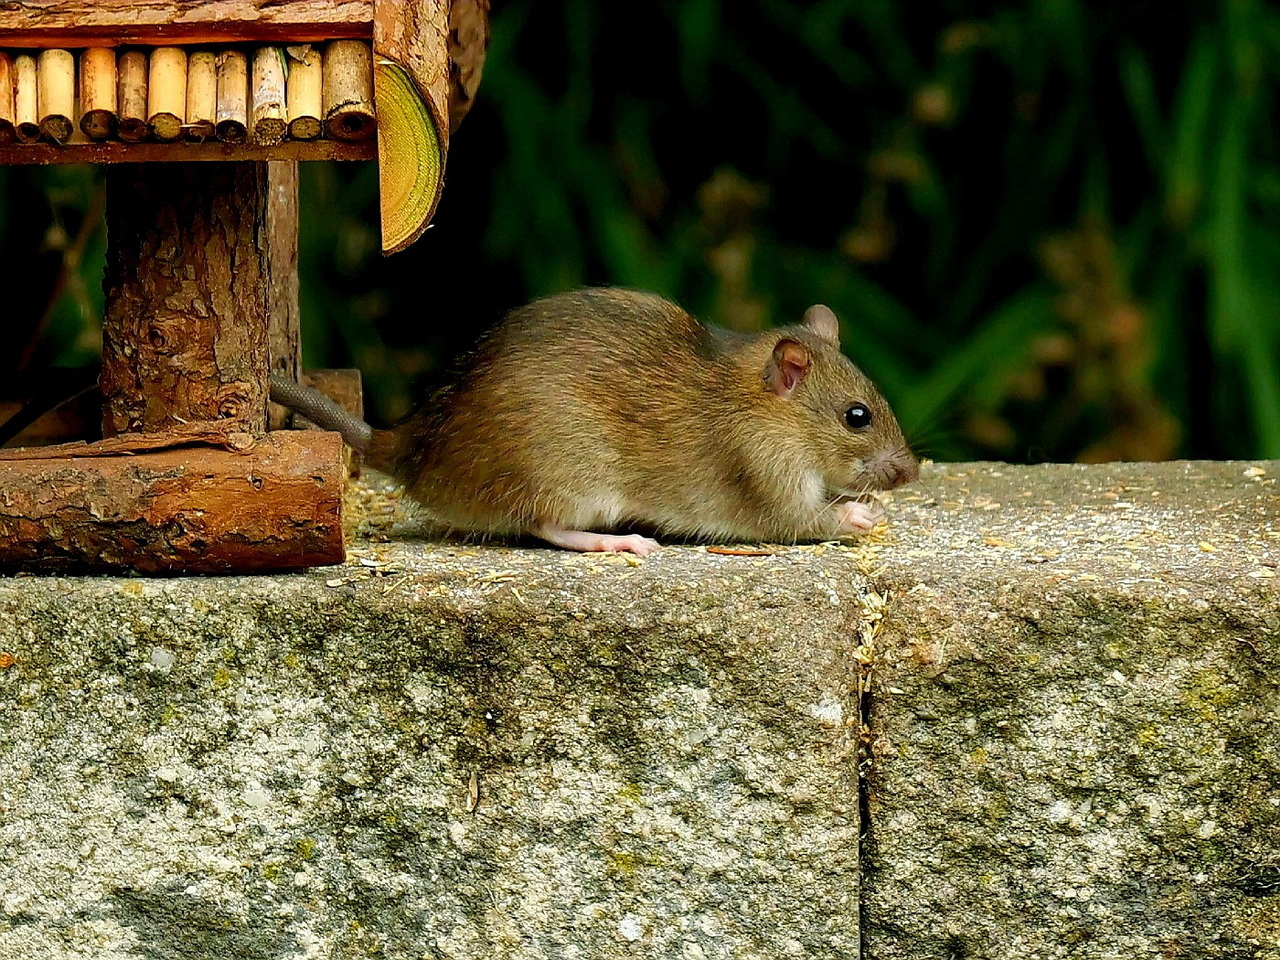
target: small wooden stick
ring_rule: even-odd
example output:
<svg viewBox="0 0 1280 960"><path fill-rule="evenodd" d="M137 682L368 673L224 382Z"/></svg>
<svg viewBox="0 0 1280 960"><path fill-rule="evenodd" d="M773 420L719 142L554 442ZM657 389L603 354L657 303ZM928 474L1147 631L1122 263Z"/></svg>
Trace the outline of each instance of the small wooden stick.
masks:
<svg viewBox="0 0 1280 960"><path fill-rule="evenodd" d="M68 51L60 49L47 49L40 52L38 59L38 108L40 116L40 132L45 139L58 144L65 144L76 128L71 118L75 112L75 56Z"/></svg>
<svg viewBox="0 0 1280 960"><path fill-rule="evenodd" d="M0 144L7 144L13 142L16 138L16 132L14 124L15 116L15 104L14 100L15 84L14 67L12 58L6 53L0 51Z"/></svg>
<svg viewBox="0 0 1280 960"><path fill-rule="evenodd" d="M99 141L109 139L115 132L117 121L117 95L118 77L115 51L111 48L97 47L84 50L80 59L80 129L91 140Z"/></svg>
<svg viewBox="0 0 1280 960"><path fill-rule="evenodd" d="M186 107L187 59L185 51L179 47L157 47L151 53L148 86L148 103L147 112L152 133L158 141L176 141L181 135Z"/></svg>
<svg viewBox="0 0 1280 960"><path fill-rule="evenodd" d="M23 54L15 57L14 66L16 79L15 88L15 130L17 139L24 143L34 143L39 139L38 74L35 57Z"/></svg>
<svg viewBox="0 0 1280 960"><path fill-rule="evenodd" d="M321 120L323 67L321 53L310 45L286 47L286 52L290 59L287 81L287 92L288 132L290 137L297 140L311 140L317 138L322 131Z"/></svg>
<svg viewBox="0 0 1280 960"><path fill-rule="evenodd" d="M240 51L228 50L218 55L216 66L217 82L216 135L220 140L230 143L243 143L247 140L248 100L248 76L246 55Z"/></svg>
<svg viewBox="0 0 1280 960"><path fill-rule="evenodd" d="M338 40L330 43L325 51L323 73L323 106L326 129L330 137L351 141L363 140L373 135L376 127L372 91L372 58L369 44L359 40Z"/></svg>
<svg viewBox="0 0 1280 960"><path fill-rule="evenodd" d="M150 129L147 122L148 84L148 69L147 56L143 51L131 50L120 54L118 61L118 91L117 100L119 117L117 130L121 140L127 142L139 142L146 139Z"/></svg>
<svg viewBox="0 0 1280 960"><path fill-rule="evenodd" d="M217 97L216 57L212 52L198 51L190 54L188 64L185 136L190 140L203 141L214 135Z"/></svg>
<svg viewBox="0 0 1280 960"><path fill-rule="evenodd" d="M283 51L278 47L268 46L255 49L252 68L252 118L251 135L254 143L267 145L279 143L284 137L287 128L286 117L285 67Z"/></svg>

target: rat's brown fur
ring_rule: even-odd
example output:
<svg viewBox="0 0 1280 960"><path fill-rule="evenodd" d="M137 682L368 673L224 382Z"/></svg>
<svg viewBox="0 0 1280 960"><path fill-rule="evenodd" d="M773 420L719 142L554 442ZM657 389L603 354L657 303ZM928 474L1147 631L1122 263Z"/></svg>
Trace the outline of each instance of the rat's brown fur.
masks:
<svg viewBox="0 0 1280 960"><path fill-rule="evenodd" d="M591 289L545 298L513 312L466 357L454 376L428 397L420 409L395 428L373 432L367 460L404 481L408 493L442 523L459 530L484 534L535 533L548 526L580 531L640 527L675 537L781 541L830 538L843 533L838 502L915 478L917 465L888 406L869 380L838 351L834 317L822 307L826 317L748 337L710 329L658 296L617 289ZM780 354L809 359L789 397L775 391ZM871 409L872 425L857 432L846 425L843 414L856 401Z"/></svg>

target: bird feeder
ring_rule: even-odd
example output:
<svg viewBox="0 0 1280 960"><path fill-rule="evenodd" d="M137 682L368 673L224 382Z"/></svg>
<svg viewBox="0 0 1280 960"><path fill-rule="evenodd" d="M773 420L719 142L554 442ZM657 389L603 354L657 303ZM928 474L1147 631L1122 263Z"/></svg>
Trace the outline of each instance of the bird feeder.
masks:
<svg viewBox="0 0 1280 960"><path fill-rule="evenodd" d="M104 163L106 170L107 250L101 388L102 441L0 451L0 567L49 570L132 569L147 572L245 572L294 568L342 561L342 445L336 433L269 430L269 373L299 377L297 162L317 160L377 160L383 248L388 254L407 247L426 229L439 198L448 138L475 93L486 38L488 0L10 0L0 16L0 164Z"/></svg>

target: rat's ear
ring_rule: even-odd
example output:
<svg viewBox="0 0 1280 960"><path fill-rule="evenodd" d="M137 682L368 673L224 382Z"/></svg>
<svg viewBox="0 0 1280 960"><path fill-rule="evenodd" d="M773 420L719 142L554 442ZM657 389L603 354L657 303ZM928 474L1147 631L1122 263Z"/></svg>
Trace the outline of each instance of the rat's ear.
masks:
<svg viewBox="0 0 1280 960"><path fill-rule="evenodd" d="M806 311L803 318L803 325L810 331L835 346L839 347L839 324L836 316L827 306L820 304L815 304Z"/></svg>
<svg viewBox="0 0 1280 960"><path fill-rule="evenodd" d="M764 377L767 389L783 399L788 398L809 372L812 362L811 354L808 347L796 340L789 338L782 338L775 346L769 361L766 366Z"/></svg>

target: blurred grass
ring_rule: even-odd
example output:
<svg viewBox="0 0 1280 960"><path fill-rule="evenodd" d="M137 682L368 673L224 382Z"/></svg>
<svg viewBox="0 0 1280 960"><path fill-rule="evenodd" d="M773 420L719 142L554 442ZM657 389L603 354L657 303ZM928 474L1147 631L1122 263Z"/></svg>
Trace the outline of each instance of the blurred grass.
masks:
<svg viewBox="0 0 1280 960"><path fill-rule="evenodd" d="M907 429L935 457L1041 460L1280 456L1280 131L1274 122L1280 85L1280 7L1257 0L1120 5L1060 0L1005 6L964 2L924 5L848 0L662 0L647 7L504 0L493 13L493 42L477 106L452 142L445 198L433 229L409 251L385 261L377 254L375 173L369 166L305 165L302 293L309 363L360 365L383 420L406 408L414 382L517 302L586 283L617 283L665 292L706 319L745 329L794 321L811 302L827 302L843 320L846 350L882 385ZM0 253L47 300L93 198L94 172L0 170ZM34 363L67 362L88 352L100 303L100 236L91 238L51 308L36 295L9 302L15 357L46 315Z"/></svg>

